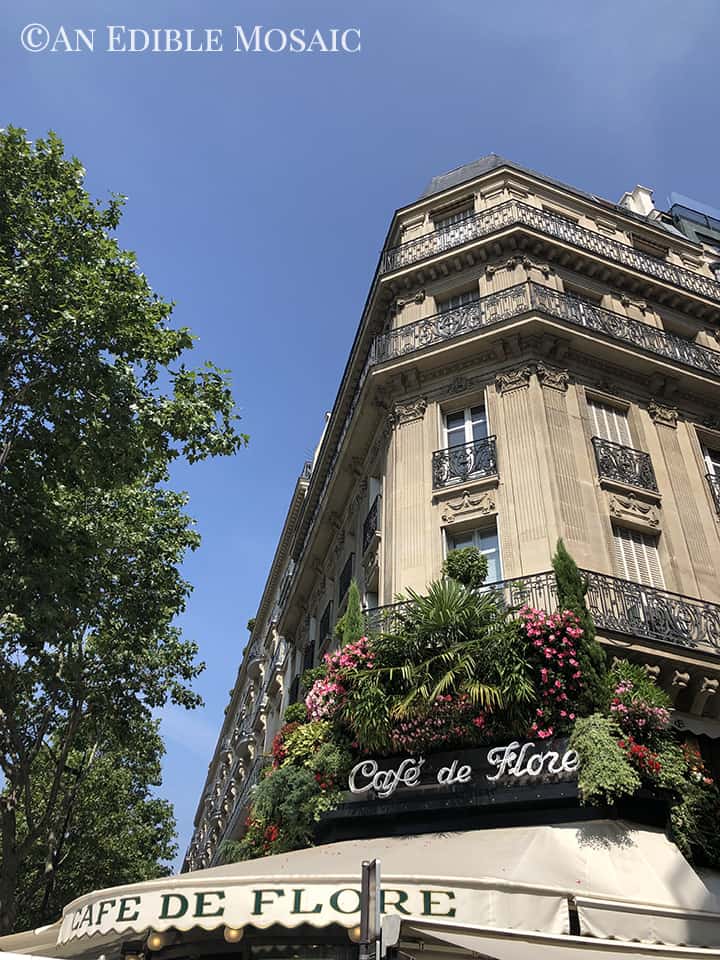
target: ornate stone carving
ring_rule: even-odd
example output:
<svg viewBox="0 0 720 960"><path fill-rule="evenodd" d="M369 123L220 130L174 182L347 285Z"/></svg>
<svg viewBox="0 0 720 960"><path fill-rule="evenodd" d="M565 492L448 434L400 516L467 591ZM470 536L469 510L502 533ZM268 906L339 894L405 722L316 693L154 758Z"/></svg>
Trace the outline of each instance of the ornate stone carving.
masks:
<svg viewBox="0 0 720 960"><path fill-rule="evenodd" d="M543 387L557 390L564 393L568 388L570 377L569 370L549 367L542 363L538 363L537 368L537 375L539 380Z"/></svg>
<svg viewBox="0 0 720 960"><path fill-rule="evenodd" d="M464 376L456 376L447 387L444 392L446 396L451 396L460 393L466 392L471 389L474 381Z"/></svg>
<svg viewBox="0 0 720 960"><path fill-rule="evenodd" d="M532 374L532 370L530 366L526 366L512 371L506 371L496 376L496 384L501 394L509 392L516 389L523 389L528 387Z"/></svg>
<svg viewBox="0 0 720 960"><path fill-rule="evenodd" d="M673 428L677 427L678 413L677 408L664 405L652 399L648 405L648 411L654 422Z"/></svg>
<svg viewBox="0 0 720 960"><path fill-rule="evenodd" d="M445 506L446 511L442 515L442 520L446 523L453 523L459 514L470 512L475 512L485 516L496 511L496 501L493 493L487 492L479 494L473 498L468 490L463 490L458 501L454 502L448 501Z"/></svg>
<svg viewBox="0 0 720 960"><path fill-rule="evenodd" d="M613 494L609 495L609 511L611 516L615 518L654 527L659 526L659 517L656 507L637 498L628 495Z"/></svg>
<svg viewBox="0 0 720 960"><path fill-rule="evenodd" d="M411 296L406 298L398 298L394 304L394 311L398 312L411 303L419 304L423 303L426 297L425 289L421 289Z"/></svg>
<svg viewBox="0 0 720 960"><path fill-rule="evenodd" d="M423 396L410 401L395 404L393 411L389 418L392 426L398 426L423 419L427 406L427 401Z"/></svg>

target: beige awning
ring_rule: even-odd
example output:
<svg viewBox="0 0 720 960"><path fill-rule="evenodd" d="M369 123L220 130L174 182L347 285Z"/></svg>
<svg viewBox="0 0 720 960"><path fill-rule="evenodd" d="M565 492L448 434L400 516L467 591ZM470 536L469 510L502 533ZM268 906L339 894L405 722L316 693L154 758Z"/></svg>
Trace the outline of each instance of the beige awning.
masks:
<svg viewBox="0 0 720 960"><path fill-rule="evenodd" d="M450 956L459 960L470 956L479 960L709 960L720 957L720 950L618 942L606 939L593 939L574 936L553 936L524 931L499 930L477 925L463 925L437 921L426 921L421 918L407 918L402 921L398 931L392 931L389 943L399 943L402 956L427 960L447 960Z"/></svg>
<svg viewBox="0 0 720 960"><path fill-rule="evenodd" d="M509 828L347 841L88 894L66 907L60 928L53 931L58 944L50 950L41 936L29 953L68 957L88 952L114 954L124 940L143 936L148 930L213 930L223 926L265 928L277 924L290 929L305 924L321 927L337 924L350 928L359 922L359 881L361 861L375 857L382 861L384 913L389 916L419 916L425 919L555 935L569 934L569 904L576 905L582 932L592 936L720 947L720 893L693 870L661 830L639 829L619 821L594 821L585 823ZM25 949L0 941L0 948L26 953Z"/></svg>

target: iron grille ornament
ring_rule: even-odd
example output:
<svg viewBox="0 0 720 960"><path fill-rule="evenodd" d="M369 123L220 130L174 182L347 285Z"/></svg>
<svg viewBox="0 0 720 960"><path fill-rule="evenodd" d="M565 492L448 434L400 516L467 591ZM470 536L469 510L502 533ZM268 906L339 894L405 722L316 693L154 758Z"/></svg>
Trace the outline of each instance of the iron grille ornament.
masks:
<svg viewBox="0 0 720 960"><path fill-rule="evenodd" d="M720 605L707 602L601 573L583 570L588 582L586 601L596 627L601 630L655 642L691 648L711 648L720 654ZM555 576L551 571L518 579L501 581L487 585L481 589L498 593L507 609L516 610L524 604L546 610L557 609L558 603ZM370 609L365 615L370 633L397 633L402 629L405 611L409 604L405 602Z"/></svg>
<svg viewBox="0 0 720 960"><path fill-rule="evenodd" d="M599 475L603 478L646 489L654 492L658 491L657 484L650 456L645 452L633 449L600 437L592 438Z"/></svg>
<svg viewBox="0 0 720 960"><path fill-rule="evenodd" d="M511 200L470 216L449 228L440 229L386 250L381 260L381 271L385 273L413 264L511 226L523 226L598 255L609 261L618 263L677 287L716 301L720 301L720 282L641 251L583 227L568 218L515 200Z"/></svg>
<svg viewBox="0 0 720 960"><path fill-rule="evenodd" d="M646 352L720 377L720 353L653 326L606 309L571 294L557 291L538 283L528 282L510 287L495 294L395 329L375 338L370 356L370 364L375 364L399 357L430 345L459 337L535 310L578 327L588 329L616 341L635 346Z"/></svg>
<svg viewBox="0 0 720 960"><path fill-rule="evenodd" d="M481 478L497 475L497 464L495 435L487 438L453 446L433 453L432 462L432 479L434 487L441 487L456 482L464 481L470 478Z"/></svg>

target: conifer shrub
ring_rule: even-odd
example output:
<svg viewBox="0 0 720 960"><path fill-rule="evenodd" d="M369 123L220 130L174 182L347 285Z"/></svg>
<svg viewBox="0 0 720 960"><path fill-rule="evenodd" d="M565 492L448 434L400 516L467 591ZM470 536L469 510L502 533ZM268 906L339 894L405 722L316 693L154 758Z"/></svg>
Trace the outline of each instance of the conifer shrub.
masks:
<svg viewBox="0 0 720 960"><path fill-rule="evenodd" d="M581 574L574 560L566 548L562 539L559 539L552 562L557 588L559 611L571 610L579 619L584 635L578 642L578 655L583 677L584 692L579 705L582 712L588 713L601 707L605 698L607 665L605 652L595 638L595 626L585 600L588 587L587 578Z"/></svg>

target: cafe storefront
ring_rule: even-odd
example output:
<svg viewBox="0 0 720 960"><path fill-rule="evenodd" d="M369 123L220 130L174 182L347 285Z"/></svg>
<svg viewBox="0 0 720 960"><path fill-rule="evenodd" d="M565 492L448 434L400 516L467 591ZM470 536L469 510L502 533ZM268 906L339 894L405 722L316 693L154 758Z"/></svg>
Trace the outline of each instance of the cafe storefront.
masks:
<svg viewBox="0 0 720 960"><path fill-rule="evenodd" d="M61 920L49 927L0 939L0 950L60 958L174 960L235 955L245 960L353 960L358 956L361 862L375 857L383 863L379 899L386 953L407 957L566 958L585 957L720 957L720 876L693 869L654 818L651 804L643 816L613 817L577 804L577 757L562 741L538 745L515 743L427 758L362 759L349 773L347 801L320 822L315 847L88 894L67 905Z"/></svg>

